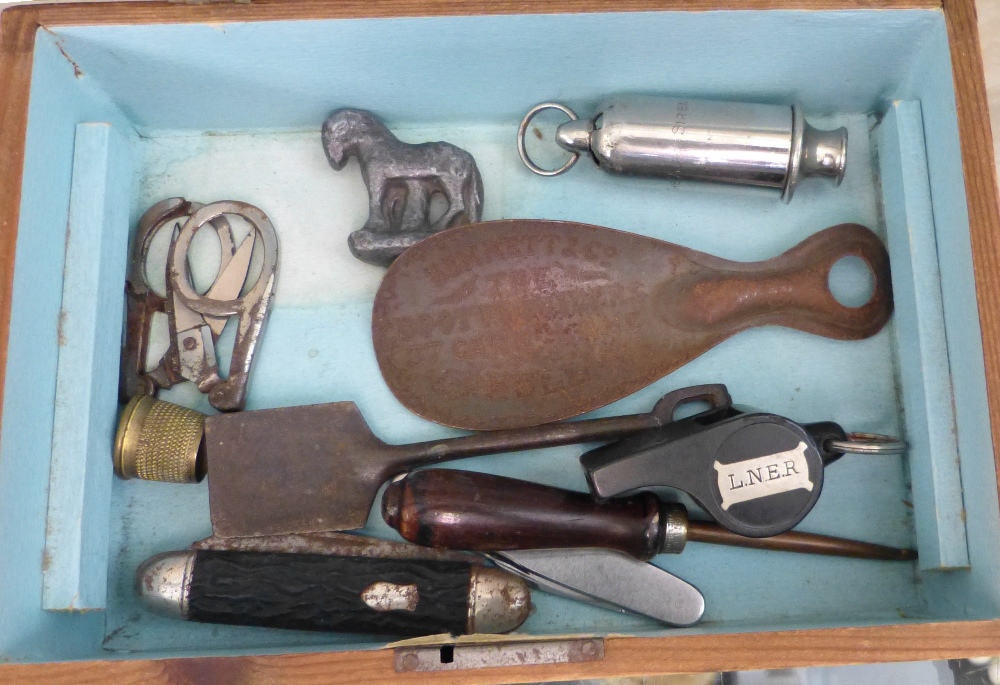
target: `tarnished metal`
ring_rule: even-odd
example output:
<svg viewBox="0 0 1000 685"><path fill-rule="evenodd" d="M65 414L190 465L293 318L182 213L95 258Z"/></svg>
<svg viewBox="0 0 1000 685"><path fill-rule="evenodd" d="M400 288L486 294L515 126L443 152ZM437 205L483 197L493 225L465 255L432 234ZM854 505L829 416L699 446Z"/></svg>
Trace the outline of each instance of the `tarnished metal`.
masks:
<svg viewBox="0 0 1000 685"><path fill-rule="evenodd" d="M880 330L891 315L892 299L888 253L878 237L862 225L846 224L827 228L773 259L751 263L730 261L648 237L585 224L536 220L510 220L482 223L434 236L406 251L388 270L375 300L372 325L374 348L383 377L395 396L411 411L435 422L468 429L491 430L544 424L590 411L641 389L731 336L752 326L779 325L842 340L864 339ZM868 302L855 308L839 303L827 283L832 265L847 256L859 256L873 273L874 289Z"/></svg>
<svg viewBox="0 0 1000 685"><path fill-rule="evenodd" d="M269 310L278 268L278 247L277 236L269 219L259 208L243 202L225 201L210 204L194 212L181 229L170 250L167 273L171 291L183 306L202 316L210 335L201 335L202 344L213 343L227 318L234 315L238 316L238 326L228 374L224 381L219 377L218 369L205 355L201 366L196 362L187 364L200 388L207 391L211 405L221 411L234 411L244 408L252 362ZM203 296L196 292L187 275L187 253L197 230L227 215L239 215L252 226L253 232L236 252L227 267L238 263L242 271L222 269L216 283ZM261 271L257 281L247 293L239 296L246 279L255 236L261 239L263 254ZM177 328L175 315L173 333L179 338L177 350L194 350L199 343L198 336ZM181 361L186 358L179 353Z"/></svg>
<svg viewBox="0 0 1000 685"><path fill-rule="evenodd" d="M682 506L666 504L659 510L662 521L660 525L661 537L661 545L660 553L681 553L685 548L688 536L688 529L689 521L686 509Z"/></svg>
<svg viewBox="0 0 1000 685"><path fill-rule="evenodd" d="M186 380L194 382L200 391L208 393L210 404L222 411L239 410L244 406L250 366L266 318L277 270L277 237L267 217L257 208L242 202L221 202L203 206L177 197L154 204L142 217L133 243L126 285L127 312L120 378L120 396L123 403L137 394L154 395L159 388L167 388ZM220 241L221 253L219 272L213 284L204 295L197 293L189 280L188 251L195 233L207 223L214 228ZM149 286L147 263L153 238L160 230L169 227L173 232L166 267L166 291L163 297ZM170 339L169 348L151 371L145 371L153 316L159 312L167 316ZM220 377L215 346L230 315L239 315L239 326L227 379ZM263 250L262 270L253 288L241 298L258 236ZM239 246L235 245L227 214L241 216L252 225L253 231ZM183 227L176 231L183 218Z"/></svg>
<svg viewBox="0 0 1000 685"><path fill-rule="evenodd" d="M650 413L570 422L401 445L387 445L371 432L355 403L346 402L215 415L206 419L205 445L212 521L214 534L225 537L265 535L331 530L351 530L364 527L380 486L394 476L420 466L452 460L545 447L619 439L669 422L684 390L665 396ZM700 396L706 393L703 385L689 391Z"/></svg>
<svg viewBox="0 0 1000 685"><path fill-rule="evenodd" d="M135 590L138 597L149 610L162 615L178 618L188 618L188 601L192 578L192 571L196 553L191 550L161 553L149 558L140 565L135 575Z"/></svg>
<svg viewBox="0 0 1000 685"><path fill-rule="evenodd" d="M137 394L154 394L158 388L169 387L184 380L172 359L174 351L171 347L150 372L146 370L152 321L156 313L168 314L167 300L150 287L146 271L150 248L155 235L171 222L185 218L202 205L180 198L169 198L153 205L142 216L132 240L126 280L126 328L122 350L119 395L122 402L126 402ZM223 265L232 253L233 241L231 229L228 224L219 222L215 226L220 242Z"/></svg>
<svg viewBox="0 0 1000 685"><path fill-rule="evenodd" d="M348 243L352 253L362 261L386 267L408 247L438 231L480 221L483 201L483 183L474 159L468 152L446 142L433 142L413 145L399 141L372 113L357 109L341 109L332 113L323 125L322 140L327 159L334 170L342 170L350 157L357 157L370 200L369 217L364 227L349 236ZM448 206L439 217L433 217L432 199L433 195L442 195Z"/></svg>
<svg viewBox="0 0 1000 685"><path fill-rule="evenodd" d="M348 402L223 414L205 418L204 465L210 474L209 487L212 524L216 536L243 537L363 528L380 486L395 475L423 465L471 457L570 444L616 440L672 422L675 408L690 400L708 398L719 404L731 401L723 385L707 385L678 390L664 396L649 413L560 423L509 431L497 431L454 438L401 445L387 445L372 433L356 405ZM162 439L156 425L133 426L144 439L154 443ZM184 460L180 450L175 458Z"/></svg>
<svg viewBox="0 0 1000 685"><path fill-rule="evenodd" d="M880 434L855 432L848 434L846 440L829 440L825 446L829 449L845 453L877 455L892 455L904 453L908 447L904 441L894 437Z"/></svg>
<svg viewBox="0 0 1000 685"><path fill-rule="evenodd" d="M531 609L531 598L529 589L521 578L496 568L473 565L470 576L469 604L467 626L467 633L505 633L519 626L527 619Z"/></svg>
<svg viewBox="0 0 1000 685"><path fill-rule="evenodd" d="M383 581L379 581L370 585L361 593L360 598L366 605L375 610L384 612L397 611L415 611L420 599L418 587L412 584L400 584Z"/></svg>
<svg viewBox="0 0 1000 685"><path fill-rule="evenodd" d="M534 665L599 661L604 658L604 642L602 638L582 638L578 639L533 641L527 642L507 642L499 644L464 643L442 646L396 647L394 658L395 670L400 673L411 672L463 670L479 668L493 668L513 666L521 667Z"/></svg>
<svg viewBox="0 0 1000 685"><path fill-rule="evenodd" d="M318 533L226 538L213 536L192 543L192 550L276 552L285 553L328 554L349 557L411 559L454 561L477 563L480 555L460 551L442 550L354 534L334 532L316 532Z"/></svg>
<svg viewBox="0 0 1000 685"><path fill-rule="evenodd" d="M129 401L122 413L116 435L113 458L115 474L124 479L140 479L179 483L196 483L204 478L205 472L201 449L204 430L204 414L153 398L147 395L138 395Z"/></svg>
<svg viewBox="0 0 1000 685"><path fill-rule="evenodd" d="M912 561L918 558L916 549L896 548L878 544L836 537L793 531L770 537L752 538L737 535L720 527L716 524L702 521L690 521L688 525L688 541L785 552L875 560L896 561Z"/></svg>

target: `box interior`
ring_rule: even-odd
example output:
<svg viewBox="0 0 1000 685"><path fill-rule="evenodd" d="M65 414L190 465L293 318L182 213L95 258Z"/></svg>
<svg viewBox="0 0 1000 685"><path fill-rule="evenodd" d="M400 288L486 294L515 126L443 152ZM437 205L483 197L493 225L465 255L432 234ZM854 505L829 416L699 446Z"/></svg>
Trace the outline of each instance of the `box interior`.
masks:
<svg viewBox="0 0 1000 685"><path fill-rule="evenodd" d="M528 635L579 633L652 635L754 631L1000 617L1000 520L949 53L943 14L937 10L672 12L200 24L60 27L40 30L36 37L0 451L0 587L8 588L0 615L0 661L157 657L373 648L388 642L374 636L317 634L187 623L144 612L132 594L135 566L153 553L183 548L210 533L207 487L115 480L111 488L106 610L42 611L50 469L67 233L77 123L106 122L128 142L120 150L122 167L136 170L108 181L127 202L132 226L153 202L176 195L203 202L235 198L257 205L269 215L279 235L281 255L274 307L256 362L247 409L349 400L357 403L374 432L386 442L412 442L459 433L413 416L393 398L380 376L370 341L370 307L383 271L351 257L345 238L365 221L367 196L355 161L338 173L329 168L319 143L319 127L332 109L348 106L372 110L404 141L448 140L472 152L484 177L486 219L530 217L572 220L637 232L731 259L758 260L773 257L830 224L860 222L881 235L907 229L888 220L888 207L911 202L880 179L882 118L901 101L920 103L924 137L915 141L926 157L927 217L935 235L939 274L911 268L913 281L940 281L941 311L917 301L916 314L947 341L936 359L951 384L958 461L943 466L959 470L968 566L924 571L916 564L822 558L691 544L681 556L660 556L654 562L701 588L708 604L702 624L681 630L534 592L535 612L519 632ZM608 95L654 93L779 104L799 102L813 126L849 128L848 169L841 187L807 180L787 206L771 191L609 176L585 161L563 177L533 177L517 158L513 135L524 112L538 102L557 99L588 117ZM600 410L594 416L647 411L661 394L686 385L724 381L738 404L804 421L836 420L850 430L907 436L908 427L936 420L912 411L912 388L900 380L901 347L918 325L899 310L887 327L869 340L844 343L782 328L758 328L737 335L646 389ZM823 496L798 529L900 546L916 544L914 501L909 458L848 455L827 470ZM577 459L587 445L463 461L451 465L584 490ZM207 411L210 407L192 387L178 386L160 397ZM117 321L121 300L93 302L94 317ZM113 386L118 373L116 350L97 376ZM363 533L395 538L376 513ZM888 240L893 264L912 257ZM114 426L103 426L109 456Z"/></svg>

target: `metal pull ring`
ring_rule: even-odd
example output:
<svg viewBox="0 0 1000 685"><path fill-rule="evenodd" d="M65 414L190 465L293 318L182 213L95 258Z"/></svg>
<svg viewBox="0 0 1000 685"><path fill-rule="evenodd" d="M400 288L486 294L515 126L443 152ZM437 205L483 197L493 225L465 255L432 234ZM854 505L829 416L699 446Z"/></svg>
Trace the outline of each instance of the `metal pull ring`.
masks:
<svg viewBox="0 0 1000 685"><path fill-rule="evenodd" d="M559 168L551 170L544 169L535 164L530 158L526 150L525 139L528 126L534 117L541 112L550 109L561 111L569 117L572 122L578 120L576 113L567 106L553 102L544 102L533 107L527 113L520 124L517 136L517 145L519 156L527 168L536 174L549 177L559 175L569 170L580 158L580 152L572 153L570 159Z"/></svg>
<svg viewBox="0 0 1000 685"><path fill-rule="evenodd" d="M825 445L826 449L837 452L873 455L891 455L904 453L906 449L906 443L898 438L880 434L854 432L848 434L846 440L828 440Z"/></svg>

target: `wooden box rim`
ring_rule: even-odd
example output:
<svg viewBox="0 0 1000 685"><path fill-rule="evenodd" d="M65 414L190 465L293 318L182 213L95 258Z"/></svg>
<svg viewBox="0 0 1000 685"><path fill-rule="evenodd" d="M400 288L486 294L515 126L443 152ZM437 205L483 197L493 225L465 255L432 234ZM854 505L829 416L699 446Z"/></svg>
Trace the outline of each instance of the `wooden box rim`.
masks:
<svg viewBox="0 0 1000 685"><path fill-rule="evenodd" d="M1000 445L1000 216L991 131L974 0L615 0L555 0L534 4L510 0L268 0L209 2L198 4L179 2L110 2L13 6L3 11L0 30L0 186L0 403L4 385L34 39L38 28L88 24L175 23L446 15L671 10L778 9L807 10L866 9L943 9L952 60L993 442ZM430 673L395 673L392 649L279 655L138 660L116 660L0 666L0 681L11 684L72 682L77 684L138 683L173 685L228 683L364 684L394 682L500 683L729 670L740 670L897 661L916 661L1000 654L1000 620L647 638L607 637L603 661Z"/></svg>

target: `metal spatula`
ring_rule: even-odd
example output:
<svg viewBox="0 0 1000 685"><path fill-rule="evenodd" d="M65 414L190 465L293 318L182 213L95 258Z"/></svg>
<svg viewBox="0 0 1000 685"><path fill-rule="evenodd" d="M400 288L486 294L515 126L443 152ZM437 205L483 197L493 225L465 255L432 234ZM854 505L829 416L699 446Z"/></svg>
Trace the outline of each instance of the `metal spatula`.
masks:
<svg viewBox="0 0 1000 685"><path fill-rule="evenodd" d="M372 327L374 347L383 377L395 396L415 414L445 425L480 430L514 428L556 421L590 411L639 390L740 331L754 326L779 325L845 341L864 338L879 332L893 311L888 255L879 238L862 225L844 224L825 229L771 260L751 263L730 261L648 237L585 224L536 220L510 220L477 224L442 232L410 248L389 268L375 300ZM848 255L863 259L875 279L868 303L858 307L843 306L830 291L828 280L832 265Z"/></svg>

